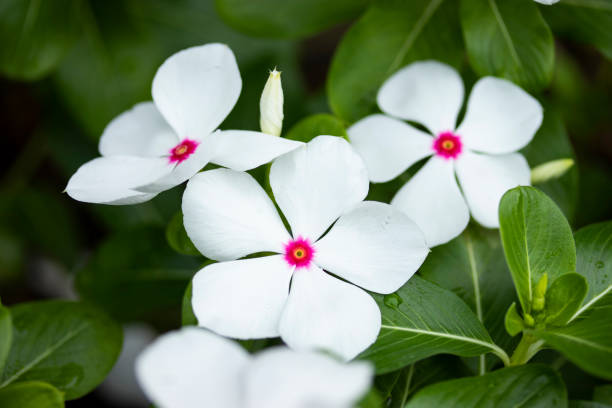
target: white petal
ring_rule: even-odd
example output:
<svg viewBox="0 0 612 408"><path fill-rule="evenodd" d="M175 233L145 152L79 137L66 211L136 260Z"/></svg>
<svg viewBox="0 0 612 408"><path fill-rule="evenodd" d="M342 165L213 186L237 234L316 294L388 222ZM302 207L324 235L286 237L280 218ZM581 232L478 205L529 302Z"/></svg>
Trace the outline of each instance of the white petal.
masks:
<svg viewBox="0 0 612 408"><path fill-rule="evenodd" d="M292 267L288 265L281 255L270 256L211 264L199 271L193 278L192 307L200 326L205 327L225 336L243 339L277 337L280 317L287 299L292 272Z"/></svg>
<svg viewBox="0 0 612 408"><path fill-rule="evenodd" d="M357 122L347 130L352 145L364 160L368 171L369 177L372 182L386 182L398 176L416 162L432 154L433 139L430 135L400 121L384 115L376 114L367 117Z"/></svg>
<svg viewBox="0 0 612 408"><path fill-rule="evenodd" d="M539 3L547 5L551 5L556 3L560 0L533 0Z"/></svg>
<svg viewBox="0 0 612 408"><path fill-rule="evenodd" d="M383 85L378 92L377 101L379 106L383 112L402 119L415 121L425 126L434 134L455 129L457 116L461 108L464 95L464 89L462 80L458 73L450 66L436 61L420 61L409 65L392 75Z"/></svg>
<svg viewBox="0 0 612 408"><path fill-rule="evenodd" d="M387 204L368 201L360 204L354 209L340 218L323 238L315 244L315 262L324 269L368 290L380 293L392 293L401 287L416 271L424 261L429 251L425 243L424 235L414 222L399 210Z"/></svg>
<svg viewBox="0 0 612 408"><path fill-rule="evenodd" d="M152 102L144 102L136 105L131 109L124 112L115 118L106 126L99 142L99 151L103 156L120 155L126 155L150 157L156 157L167 156L170 150L179 143L178 137L171 127L166 122Z"/></svg>
<svg viewBox="0 0 612 408"><path fill-rule="evenodd" d="M498 208L501 198L506 191L519 185L530 185L530 169L524 157L518 153L497 156L473 153L466 150L456 163L457 175L471 212L475 220L487 228L499 228Z"/></svg>
<svg viewBox="0 0 612 408"><path fill-rule="evenodd" d="M280 322L280 334L284 342L296 350L310 350L321 349L329 351L346 360L352 359L374 342L380 330L381 322L380 310L371 296L361 289L329 275L314 265L307 269L296 269L293 276L289 297Z"/></svg>
<svg viewBox="0 0 612 408"><path fill-rule="evenodd" d="M109 156L94 159L82 165L70 179L66 188L68 195L77 201L118 205L125 204L134 204L146 201L154 197L156 193L147 193L136 191L135 188L140 185L157 179L171 172L172 167L165 158L148 158L129 156Z"/></svg>
<svg viewBox="0 0 612 408"><path fill-rule="evenodd" d="M542 123L543 111L539 102L533 97L511 82L503 79L491 77L486 77L479 80L475 85L470 96L465 117L457 131L465 145L474 150L495 154L515 152L525 146L530 142Z"/></svg>
<svg viewBox="0 0 612 408"><path fill-rule="evenodd" d="M216 132L213 137L213 141L215 150L215 155L211 161L216 164L236 170L243 171L249 170L269 162L279 156L303 145L304 143L283 138L259 132L251 131L229 130L225 131Z"/></svg>
<svg viewBox="0 0 612 408"><path fill-rule="evenodd" d="M275 160L271 166L270 182L276 201L291 227L294 238L302 236L314 242L343 213L364 199L367 194L369 185L366 167L363 161L345 139L332 136L318 136L307 144Z"/></svg>
<svg viewBox="0 0 612 408"><path fill-rule="evenodd" d="M153 99L157 107L166 120L174 129L181 139L186 138L196 139L210 133L217 128L233 108L239 96L242 84L236 60L231 50L224 44L213 43L183 50L169 57L159 68L153 81L152 91Z"/></svg>
<svg viewBox="0 0 612 408"><path fill-rule="evenodd" d="M195 246L208 258L216 260L232 260L257 252L269 251L281 253L284 249L283 244L287 242L290 238L272 202L265 192L249 174L226 169L217 169L196 174L188 183L183 196L182 205L185 229Z"/></svg>
<svg viewBox="0 0 612 408"><path fill-rule="evenodd" d="M206 166L210 161L214 153L214 146L211 145L210 141L215 135L211 134L197 140L199 144L194 152L186 159L180 163L172 164L173 168L171 172L165 176L150 183L138 186L137 191L150 192L156 193L170 189L188 180Z"/></svg>
<svg viewBox="0 0 612 408"><path fill-rule="evenodd" d="M355 362L347 364L343 364L324 354L312 352L297 352L281 347L276 347L259 353L254 359L246 374L246 396L247 408L275 407L292 408L346 408L353 407L368 390L372 381L373 371L371 365L365 362Z"/></svg>
<svg viewBox="0 0 612 408"><path fill-rule="evenodd" d="M401 210L418 225L420 229L424 232L427 244L431 247L445 243L459 235L465 228L469 221L469 213L468 208L455 180L452 161L434 156L413 176L411 180L400 189L392 200L392 204Z"/></svg>
<svg viewBox="0 0 612 408"><path fill-rule="evenodd" d="M201 329L191 327L164 334L142 352L136 361L135 367L137 378L146 395L159 407L168 408L200 408L204 405L214 407L243 408L243 376L250 362L248 354L237 344Z"/></svg>

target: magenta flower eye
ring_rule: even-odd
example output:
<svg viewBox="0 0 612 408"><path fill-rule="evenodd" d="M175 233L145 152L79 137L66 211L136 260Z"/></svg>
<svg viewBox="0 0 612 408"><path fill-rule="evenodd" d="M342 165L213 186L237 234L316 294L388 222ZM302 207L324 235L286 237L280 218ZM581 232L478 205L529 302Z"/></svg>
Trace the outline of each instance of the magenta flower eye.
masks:
<svg viewBox="0 0 612 408"><path fill-rule="evenodd" d="M433 141L433 148L437 155L446 159L455 159L461 154L462 150L462 145L461 138L457 135L450 131L446 131L439 134L437 138Z"/></svg>
<svg viewBox="0 0 612 408"><path fill-rule="evenodd" d="M199 144L197 141L189 139L184 139L180 143L170 150L170 155L169 159L170 163L175 163L179 164L185 160L194 153L197 148Z"/></svg>
<svg viewBox="0 0 612 408"><path fill-rule="evenodd" d="M290 265L299 268L308 267L312 261L315 251L309 240L301 237L296 238L285 245L285 253L284 258Z"/></svg>

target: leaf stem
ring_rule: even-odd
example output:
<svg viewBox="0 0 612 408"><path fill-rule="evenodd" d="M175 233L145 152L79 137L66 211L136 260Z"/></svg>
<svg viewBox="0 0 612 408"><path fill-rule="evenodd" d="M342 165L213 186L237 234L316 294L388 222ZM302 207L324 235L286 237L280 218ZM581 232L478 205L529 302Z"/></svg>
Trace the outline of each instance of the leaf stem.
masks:
<svg viewBox="0 0 612 408"><path fill-rule="evenodd" d="M540 351L544 343L544 341L537 338L531 334L524 332L522 337L520 341L510 359L510 366L522 365L526 363L536 354Z"/></svg>

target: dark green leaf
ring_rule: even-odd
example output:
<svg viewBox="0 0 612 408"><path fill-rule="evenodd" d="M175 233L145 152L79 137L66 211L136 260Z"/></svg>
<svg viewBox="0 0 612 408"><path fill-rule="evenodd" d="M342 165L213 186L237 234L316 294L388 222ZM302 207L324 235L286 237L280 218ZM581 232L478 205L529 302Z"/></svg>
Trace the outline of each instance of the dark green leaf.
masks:
<svg viewBox="0 0 612 408"><path fill-rule="evenodd" d="M526 366L505 368L482 376L452 380L428 386L417 393L406 406L406 408L454 407L461 408L475 408L490 407L501 408L528 407L533 408L540 407L544 408L557 407L562 408L567 406L567 395L564 384L556 373L550 367L536 364L531 364Z"/></svg>
<svg viewBox="0 0 612 408"><path fill-rule="evenodd" d="M197 325L197 319L195 315L191 304L192 294L192 281L190 281L186 289L184 294L182 303L181 322L182 326Z"/></svg>
<svg viewBox="0 0 612 408"><path fill-rule="evenodd" d="M452 292L441 288L417 276L413 276L406 284L395 293L386 296L374 294L375 299L381 310L382 316L382 325L378 339L372 346L360 355L361 358L370 360L374 363L378 374L392 371L435 354L446 353L469 357L491 352L503 359L507 359L505 352L493 342L482 324L466 304Z"/></svg>
<svg viewBox="0 0 612 408"><path fill-rule="evenodd" d="M574 401L569 401L569 408L609 408L612 406L605 404L591 401L573 400Z"/></svg>
<svg viewBox="0 0 612 408"><path fill-rule="evenodd" d="M60 408L64 407L64 401L62 392L61 392L51 385L43 382L35 381L29 381L31 382L16 383L0 389L0 406L4 408Z"/></svg>
<svg viewBox="0 0 612 408"><path fill-rule="evenodd" d="M517 187L507 192L502 198L499 209L500 223L500 232L507 262L511 272L519 299L524 313L531 313L531 304L534 296L534 287L546 272L550 281L554 281L558 276L575 271L576 257L574 243L570 226L560 210L545 194L532 187Z"/></svg>
<svg viewBox="0 0 612 408"><path fill-rule="evenodd" d="M0 373L3 371L8 354L11 346L12 340L12 322L11 315L9 309L5 307L0 304Z"/></svg>
<svg viewBox="0 0 612 408"><path fill-rule="evenodd" d="M552 78L554 63L554 44L552 34L534 2L521 0L461 0L461 22L467 50L472 67L480 76L491 75L506 78L530 90L539 90L547 86Z"/></svg>
<svg viewBox="0 0 612 408"><path fill-rule="evenodd" d="M6 76L17 79L28 80L38 79L54 69L74 43L78 37L80 20L80 10L83 2L79 0L3 0L0 4L0 36L3 40L0 50L0 71Z"/></svg>
<svg viewBox="0 0 612 408"><path fill-rule="evenodd" d="M46 381L65 393L65 398L69 400L83 396L102 382L114 364L121 350L122 336L121 327L98 309L86 303L62 301L42 301L20 304L11 308L13 320L13 344L4 370L0 387L22 381Z"/></svg>
<svg viewBox="0 0 612 408"><path fill-rule="evenodd" d="M595 387L593 394L593 400L602 403L612 405L612 384L608 384L606 385L602 385Z"/></svg>
<svg viewBox="0 0 612 408"><path fill-rule="evenodd" d="M595 308L586 318L579 319L570 325L562 328L533 331L534 335L546 341L546 343L562 353L566 358L584 370L594 375L612 380L612 329L612 307Z"/></svg>
<svg viewBox="0 0 612 408"><path fill-rule="evenodd" d="M176 254L168 245L164 237L164 230L155 228L146 228L136 230L119 232L102 244L86 267L78 272L75 285L82 297L97 304L114 317L123 321L159 317L160 313L174 310L178 312L185 289L200 265L201 260Z"/></svg>
<svg viewBox="0 0 612 408"><path fill-rule="evenodd" d="M183 224L183 217L182 212L179 211L173 216L166 229L166 238L171 248L181 254L188 255L201 256L200 252L196 248L188 237Z"/></svg>
<svg viewBox="0 0 612 408"><path fill-rule="evenodd" d="M586 280L582 275L575 273L570 273L558 277L551 285L546 294L545 308L546 314L546 323L555 326L565 325L580 307L588 290L588 285Z"/></svg>
<svg viewBox="0 0 612 408"><path fill-rule="evenodd" d="M516 307L516 303L512 303L505 316L505 326L506 330L511 336L515 336L519 333L525 328L523 320L519 314Z"/></svg>
<svg viewBox="0 0 612 408"><path fill-rule="evenodd" d="M221 16L229 25L249 35L269 37L302 37L319 32L338 23L349 20L357 16L368 4L370 0L336 0L331 2L324 0L262 0L255 2L248 0L215 0L217 10Z"/></svg>
<svg viewBox="0 0 612 408"><path fill-rule="evenodd" d="M338 118L329 114L315 114L301 120L290 129L285 137L288 139L300 141L304 142L308 142L318 135L329 135L342 137L346 139L348 138L343 122Z"/></svg>
<svg viewBox="0 0 612 408"><path fill-rule="evenodd" d="M327 88L330 106L336 115L349 122L353 122L375 111L376 107L376 95L380 86L393 73L408 63L419 60L436 59L457 66L461 63L463 56L460 28L457 19L457 5L455 1L439 0L392 0L381 2L375 2L344 36L334 56L328 77Z"/></svg>

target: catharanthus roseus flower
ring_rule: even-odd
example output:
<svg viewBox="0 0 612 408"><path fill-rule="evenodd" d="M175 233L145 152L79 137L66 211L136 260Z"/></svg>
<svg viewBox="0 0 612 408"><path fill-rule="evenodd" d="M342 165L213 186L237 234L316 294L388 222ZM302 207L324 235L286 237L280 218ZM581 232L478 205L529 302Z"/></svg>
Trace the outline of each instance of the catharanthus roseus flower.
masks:
<svg viewBox="0 0 612 408"><path fill-rule="evenodd" d="M195 408L208 407L231 408L296 408L319 407L350 408L369 390L373 373L372 367L366 362L341 363L328 356L312 352L298 352L282 347L271 348L252 356L236 343L199 328L191 327L162 335L139 356L136 362L136 372L137 378L146 395L160 408Z"/></svg>
<svg viewBox="0 0 612 408"><path fill-rule="evenodd" d="M363 202L369 187L365 164L344 139L331 136L319 136L303 146L276 159L270 168L270 185L275 199L291 228L292 234L288 233L270 198L249 174L225 169L218 169L200 173L190 180L184 193L182 206L186 231L197 248L207 257L221 262L206 266L193 279L192 307L200 325L223 335L243 339L281 336L288 345L297 349L327 349L346 359L352 358L374 342L380 329L380 311L371 296L357 286L379 293L391 293L405 283L423 262L428 252L422 232L406 215L389 205L376 202ZM247 255L261 252L273 252L279 254L238 260ZM347 281L341 280L323 271L325 270Z"/></svg>
<svg viewBox="0 0 612 408"><path fill-rule="evenodd" d="M558 0L533 0L541 4L550 5L554 4L560 1Z"/></svg>
<svg viewBox="0 0 612 408"><path fill-rule="evenodd" d="M411 64L390 77L379 90L377 99L379 107L386 115L377 114L366 117L349 128L348 133L353 145L365 161L371 182L386 182L398 176L421 159L432 156L425 164L395 195L391 203L406 213L424 231L428 245L433 246L444 243L459 235L467 227L470 212L475 220L487 227L495 228L499 226L497 212L499 201L506 190L521 185L528 185L530 181L530 170L525 158L516 151L528 144L541 124L543 116L542 108L537 100L509 81L492 77L482 78L474 85L462 123L455 128L457 117L462 105L464 90L462 80L456 71L447 65L433 61L424 61ZM418 122L428 130L422 131L396 118ZM461 191L454 177L458 178Z"/></svg>
<svg viewBox="0 0 612 408"><path fill-rule="evenodd" d="M152 91L153 101L138 104L109 123L100 139L99 149L102 156L84 164L69 180L66 191L74 199L87 202L111 204L133 204L147 201L159 193L186 181L209 162L239 170L247 170L263 164L302 144L259 132L231 130L214 132L233 108L240 94L242 83L234 55L228 47L222 44L207 44L178 52L167 59L159 68L153 81Z"/></svg>

